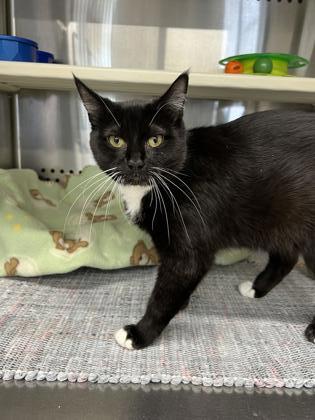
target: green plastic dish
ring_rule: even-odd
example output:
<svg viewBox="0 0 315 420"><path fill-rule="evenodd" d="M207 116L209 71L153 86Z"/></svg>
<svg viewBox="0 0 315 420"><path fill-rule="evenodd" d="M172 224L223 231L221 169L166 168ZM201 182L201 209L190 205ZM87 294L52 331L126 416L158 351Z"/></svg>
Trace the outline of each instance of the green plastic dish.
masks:
<svg viewBox="0 0 315 420"><path fill-rule="evenodd" d="M238 61L242 63L244 67L243 74L259 74L283 76L287 76L288 68L295 68L302 67L308 64L309 62L308 60L302 57L296 55L280 53L254 53L250 54L245 54L228 57L223 59L219 61L219 64L225 65L231 61ZM253 70L257 59L264 59L264 58L272 60L272 69L270 72L262 73L258 73Z"/></svg>

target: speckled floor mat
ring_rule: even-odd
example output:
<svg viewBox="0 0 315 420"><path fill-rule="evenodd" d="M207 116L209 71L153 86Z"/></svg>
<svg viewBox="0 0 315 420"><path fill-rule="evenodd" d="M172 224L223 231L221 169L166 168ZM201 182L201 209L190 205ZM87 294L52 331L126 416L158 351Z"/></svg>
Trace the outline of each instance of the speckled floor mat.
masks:
<svg viewBox="0 0 315 420"><path fill-rule="evenodd" d="M130 351L120 348L114 340L113 333L124 324L137 321L143 313L153 284L156 271L152 268L143 268L108 271L85 269L69 274L24 279L18 278L0 278L0 375L5 380L14 379L82 382L87 381L102 383L140 383L157 382L178 384L185 383L220 386L297 387L315 387L315 346L304 339L303 332L315 312L315 281L295 270L265 298L254 300L243 297L237 292L237 285L243 281L252 279L262 267L262 262L244 262L228 267L214 267L192 297L190 306L176 316L159 339L149 348L139 351Z"/></svg>

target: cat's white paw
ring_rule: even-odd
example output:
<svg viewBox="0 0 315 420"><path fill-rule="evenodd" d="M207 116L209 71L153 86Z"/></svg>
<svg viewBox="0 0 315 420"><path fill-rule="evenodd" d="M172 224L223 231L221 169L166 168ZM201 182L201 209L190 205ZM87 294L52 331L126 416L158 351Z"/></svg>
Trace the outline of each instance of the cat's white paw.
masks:
<svg viewBox="0 0 315 420"><path fill-rule="evenodd" d="M249 281L245 281L238 286L239 291L241 294L242 295L246 297L253 298L255 297L255 291L252 286L253 286L253 282Z"/></svg>
<svg viewBox="0 0 315 420"><path fill-rule="evenodd" d="M114 336L117 343L122 347L126 348L130 350L133 350L134 348L132 344L132 340L127 338L127 333L125 329L123 328L122 328L115 332Z"/></svg>

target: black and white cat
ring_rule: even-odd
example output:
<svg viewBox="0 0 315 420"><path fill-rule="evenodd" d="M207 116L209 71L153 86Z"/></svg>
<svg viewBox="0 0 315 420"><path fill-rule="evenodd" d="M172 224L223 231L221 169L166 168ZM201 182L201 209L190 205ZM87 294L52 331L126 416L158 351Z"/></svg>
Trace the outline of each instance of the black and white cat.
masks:
<svg viewBox="0 0 315 420"><path fill-rule="evenodd" d="M191 294L210 268L216 251L229 247L243 247L266 250L269 254L269 263L254 281L241 284L239 290L245 297L258 298L264 296L290 272L301 253L309 268L315 273L315 113L300 111L271 111L256 113L217 127L203 127L185 131L183 113L188 83L188 73L182 73L162 97L147 103L116 103L101 97L75 77L76 85L88 113L92 128L90 142L93 153L100 168L109 172L120 184L120 189L125 201L127 213L134 222L151 235L160 257L157 279L144 315L136 325L127 325L114 334L118 343L127 349L139 349L150 345L160 334L177 312L188 304ZM309 341L315 342L315 317L304 333Z"/></svg>

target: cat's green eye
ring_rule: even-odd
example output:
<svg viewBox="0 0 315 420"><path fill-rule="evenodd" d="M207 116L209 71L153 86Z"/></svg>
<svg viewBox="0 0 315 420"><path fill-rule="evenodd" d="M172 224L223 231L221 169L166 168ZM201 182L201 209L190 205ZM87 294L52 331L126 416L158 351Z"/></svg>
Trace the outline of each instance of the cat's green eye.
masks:
<svg viewBox="0 0 315 420"><path fill-rule="evenodd" d="M120 137L112 135L107 137L107 140L112 147L117 148L122 148L126 144L124 140Z"/></svg>
<svg viewBox="0 0 315 420"><path fill-rule="evenodd" d="M164 139L162 135L159 135L151 137L147 140L147 144L151 147L154 148L159 147L162 143Z"/></svg>

